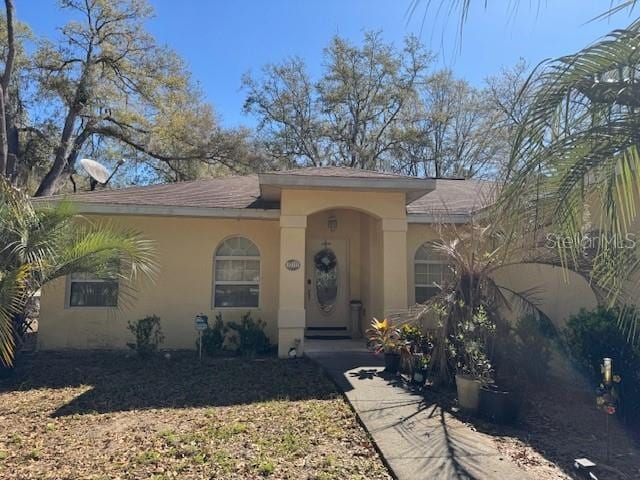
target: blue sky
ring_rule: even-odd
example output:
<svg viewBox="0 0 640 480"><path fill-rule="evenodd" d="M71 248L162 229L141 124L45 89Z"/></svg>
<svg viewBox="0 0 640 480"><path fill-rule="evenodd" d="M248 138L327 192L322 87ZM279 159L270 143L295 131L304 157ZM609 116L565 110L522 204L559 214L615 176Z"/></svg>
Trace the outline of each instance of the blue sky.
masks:
<svg viewBox="0 0 640 480"><path fill-rule="evenodd" d="M262 65L294 55L304 58L311 73L316 76L321 70L323 49L333 35L339 34L359 43L365 30L381 30L386 39L399 45L407 34L419 34L423 42L438 55L437 65L451 67L458 75L477 85L504 66L514 65L521 56L533 65L544 59L570 53L587 45L611 30L629 23L625 13L609 20L587 22L607 8L610 0L520 0L517 13L513 11L514 0L495 0L484 10L484 0L476 0L463 33L460 50L457 17L437 16L435 6L428 12L423 25L423 10L407 20L407 10L412 0L182 0L150 0L157 13L147 26L159 41L175 49L187 62L194 76L226 126L251 125L256 121L242 113L244 95L240 88L241 75L248 71L259 72ZM68 21L68 13L59 9L55 0L16 0L17 17L30 25L36 34L51 37L56 35L56 28Z"/></svg>

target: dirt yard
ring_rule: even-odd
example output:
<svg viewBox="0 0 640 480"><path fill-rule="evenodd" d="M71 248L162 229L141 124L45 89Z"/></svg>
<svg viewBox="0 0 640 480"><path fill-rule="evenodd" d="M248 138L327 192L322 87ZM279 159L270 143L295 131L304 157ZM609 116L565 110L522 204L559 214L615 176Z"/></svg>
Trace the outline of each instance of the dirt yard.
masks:
<svg viewBox="0 0 640 480"><path fill-rule="evenodd" d="M200 364L192 353L173 354L172 359L158 358L146 362L120 353L37 354L23 361L14 378L0 382L0 479L139 479L228 479L279 478L314 479L379 479L390 478L371 442L334 386L313 364L305 360L281 361L274 358L205 360Z"/></svg>
<svg viewBox="0 0 640 480"><path fill-rule="evenodd" d="M611 447L611 460L606 459L606 419L604 413L595 407L595 394L586 382L582 384L553 384L532 386L527 390L520 420L515 427L500 427L480 422L474 422L476 428L494 435L500 451L514 460L520 467L541 479L576 479L573 467L573 459L585 457L598 464L597 475L600 480L625 480L640 479L640 449L638 443L640 434L635 439L631 427L624 427L619 417L610 417Z"/></svg>

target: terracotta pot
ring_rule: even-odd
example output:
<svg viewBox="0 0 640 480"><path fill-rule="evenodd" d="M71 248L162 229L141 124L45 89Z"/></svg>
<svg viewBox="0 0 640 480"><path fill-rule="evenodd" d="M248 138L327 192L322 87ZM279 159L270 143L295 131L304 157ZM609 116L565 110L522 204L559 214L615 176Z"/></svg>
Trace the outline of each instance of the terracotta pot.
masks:
<svg viewBox="0 0 640 480"><path fill-rule="evenodd" d="M456 383L459 407L464 410L473 413L478 411L480 400L480 390L482 385L481 381L474 377L468 376L469 375L456 374Z"/></svg>
<svg viewBox="0 0 640 480"><path fill-rule="evenodd" d="M385 363L385 370L386 372L395 374L398 371L400 362L400 355L396 353L384 353Z"/></svg>

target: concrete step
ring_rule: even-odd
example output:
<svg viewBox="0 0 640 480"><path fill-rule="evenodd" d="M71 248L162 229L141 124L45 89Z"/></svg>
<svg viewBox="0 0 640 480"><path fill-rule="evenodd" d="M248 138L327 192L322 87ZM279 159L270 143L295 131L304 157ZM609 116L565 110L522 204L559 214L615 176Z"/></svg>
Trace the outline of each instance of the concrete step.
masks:
<svg viewBox="0 0 640 480"><path fill-rule="evenodd" d="M320 340L325 339L329 340L334 339L347 339L351 338L348 332L347 327L332 327L307 327L305 330L305 339L316 339Z"/></svg>

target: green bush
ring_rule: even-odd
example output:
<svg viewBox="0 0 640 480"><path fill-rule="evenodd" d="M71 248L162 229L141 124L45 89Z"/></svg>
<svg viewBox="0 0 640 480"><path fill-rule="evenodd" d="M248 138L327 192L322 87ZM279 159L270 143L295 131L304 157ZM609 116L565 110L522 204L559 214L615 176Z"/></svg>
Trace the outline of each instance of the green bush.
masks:
<svg viewBox="0 0 640 480"><path fill-rule="evenodd" d="M220 313L217 313L214 324L207 327L202 333L202 353L208 356L216 356L223 352L223 346L227 330L228 330L223 321ZM196 342L196 348L199 348L199 338Z"/></svg>
<svg viewBox="0 0 640 480"><path fill-rule="evenodd" d="M519 367L521 367L521 373L534 382L542 382L548 378L549 364L552 356L553 344L553 340L557 334L553 325L548 317L532 315L526 315L520 318L514 329L514 332L518 339L518 344L516 354L516 359Z"/></svg>
<svg viewBox="0 0 640 480"><path fill-rule="evenodd" d="M162 333L160 322L160 318L154 315L151 315L133 322L131 321L128 322L128 328L135 337L135 343L127 343L128 347L134 350L142 357L148 357L157 351L159 345L164 341L164 337Z"/></svg>
<svg viewBox="0 0 640 480"><path fill-rule="evenodd" d="M622 376L622 382L620 386L621 405L624 415L635 422L640 421L640 349L628 342L625 336L617 326L619 315L617 310L600 307L592 311L582 310L577 314L569 318L564 334L566 347L574 361L590 376L594 383L599 383L602 377L601 370L602 358L607 357L612 358L614 373Z"/></svg>
<svg viewBox="0 0 640 480"><path fill-rule="evenodd" d="M249 312L242 316L240 323L232 322L228 323L228 328L236 332L238 336L237 340L238 344L238 351L241 355L250 356L269 353L271 349L271 345L268 338L264 332L265 322L260 319L254 321Z"/></svg>

